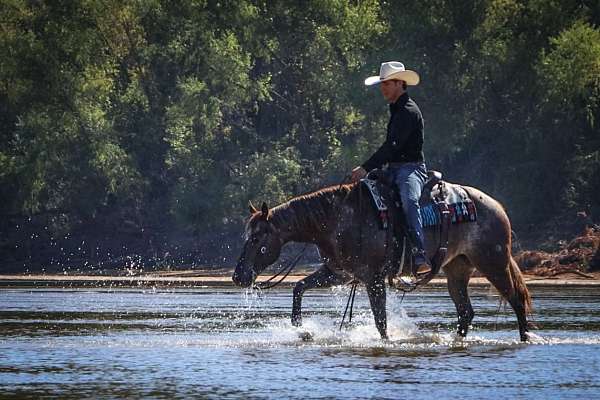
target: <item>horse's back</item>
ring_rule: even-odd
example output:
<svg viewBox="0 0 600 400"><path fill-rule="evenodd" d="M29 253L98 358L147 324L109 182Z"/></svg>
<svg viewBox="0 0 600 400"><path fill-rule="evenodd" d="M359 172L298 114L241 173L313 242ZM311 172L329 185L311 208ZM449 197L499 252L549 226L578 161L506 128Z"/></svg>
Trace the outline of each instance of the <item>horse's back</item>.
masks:
<svg viewBox="0 0 600 400"><path fill-rule="evenodd" d="M477 221L480 228L484 230L491 230L495 233L510 237L510 233L511 229L510 225L510 221L506 211L502 204L497 200L479 189L467 186L463 186L463 187L475 205L477 212Z"/></svg>
<svg viewBox="0 0 600 400"><path fill-rule="evenodd" d="M448 248L448 260L460 255L464 255L468 256L476 252L482 252L490 251L497 252L498 246L503 250L510 250L510 224L507 213L501 204L495 199L479 189L468 186L446 183L450 186L460 186L466 191L476 210L476 217L475 221L468 221L450 225ZM432 243L437 245L438 240L435 229L429 230L428 243Z"/></svg>

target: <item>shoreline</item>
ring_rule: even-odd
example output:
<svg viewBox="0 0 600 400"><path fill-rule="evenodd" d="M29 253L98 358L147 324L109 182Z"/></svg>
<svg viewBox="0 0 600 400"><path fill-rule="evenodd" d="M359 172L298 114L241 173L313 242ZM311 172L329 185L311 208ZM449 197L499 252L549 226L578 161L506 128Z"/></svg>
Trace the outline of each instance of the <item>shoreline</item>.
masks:
<svg viewBox="0 0 600 400"><path fill-rule="evenodd" d="M178 288L235 287L230 279L231 274L220 274L196 272L193 275L189 272L173 273L166 272L131 276L99 275L31 274L26 275L10 274L0 275L0 289L17 288L116 288L144 288L151 287ZM594 279L587 279L575 274L565 274L561 277L544 277L524 274L525 281L528 287L600 287L600 276L594 275ZM306 273L287 276L281 284L282 287L291 287L300 280L306 277ZM471 277L469 287L487 287L492 286L485 277ZM446 278L441 276L428 283L425 287L446 287ZM266 281L270 276L259 276L257 282Z"/></svg>

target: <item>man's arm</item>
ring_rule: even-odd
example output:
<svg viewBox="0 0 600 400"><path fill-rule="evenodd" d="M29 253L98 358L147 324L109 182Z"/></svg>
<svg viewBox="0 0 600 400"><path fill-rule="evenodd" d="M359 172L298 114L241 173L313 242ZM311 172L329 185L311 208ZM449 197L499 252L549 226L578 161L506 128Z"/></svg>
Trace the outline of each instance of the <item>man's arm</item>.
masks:
<svg viewBox="0 0 600 400"><path fill-rule="evenodd" d="M387 163L390 160L393 149L392 143L386 139L386 140L378 149L367 161L362 164L362 168L367 172L368 172L376 168L381 168L383 164Z"/></svg>
<svg viewBox="0 0 600 400"><path fill-rule="evenodd" d="M413 130L413 119L411 114L407 110L403 110L393 116L390 135L387 136L385 141L382 145L362 166L367 172L371 171L372 169L379 168L384 164L390 162L394 153L401 150Z"/></svg>

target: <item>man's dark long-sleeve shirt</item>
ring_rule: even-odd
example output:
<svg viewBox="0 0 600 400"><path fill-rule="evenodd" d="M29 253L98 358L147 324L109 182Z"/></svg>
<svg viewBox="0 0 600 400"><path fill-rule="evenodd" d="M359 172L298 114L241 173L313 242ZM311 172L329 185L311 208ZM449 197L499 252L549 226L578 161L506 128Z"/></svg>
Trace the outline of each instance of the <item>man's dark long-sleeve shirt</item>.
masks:
<svg viewBox="0 0 600 400"><path fill-rule="evenodd" d="M414 162L424 162L423 148L424 134L423 130L424 126L422 115L417 105L408 95L408 93L404 93L396 102L390 105L391 116L387 128L387 134L385 142L381 146L362 166L367 172L376 168L380 168L387 163Z"/></svg>

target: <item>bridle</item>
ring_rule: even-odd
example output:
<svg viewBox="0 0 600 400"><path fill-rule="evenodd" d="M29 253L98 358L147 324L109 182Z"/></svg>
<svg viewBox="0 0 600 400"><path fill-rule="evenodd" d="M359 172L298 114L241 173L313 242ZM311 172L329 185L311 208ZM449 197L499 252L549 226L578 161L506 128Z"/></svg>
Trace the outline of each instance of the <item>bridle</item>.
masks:
<svg viewBox="0 0 600 400"><path fill-rule="evenodd" d="M282 283L289 275L301 259L305 252L308 247L309 243L306 243L300 252L296 256L287 266L283 266L273 275L265 281L261 282L255 282L252 288L263 290L270 289L275 287ZM338 188L339 190L348 181L351 175L347 174L340 182ZM338 218L341 211L338 209ZM279 277L280 277L278 281L273 281ZM262 246L260 251L262 252ZM343 204L343 198L342 201ZM342 208L338 207L340 209Z"/></svg>
<svg viewBox="0 0 600 400"><path fill-rule="evenodd" d="M308 242L303 248L296 256L287 266L283 266L273 275L265 281L261 282L255 282L252 288L261 289L269 289L273 288L277 286L284 281L298 263L304 254L308 246ZM282 273L284 275L275 282L272 281L279 277Z"/></svg>

